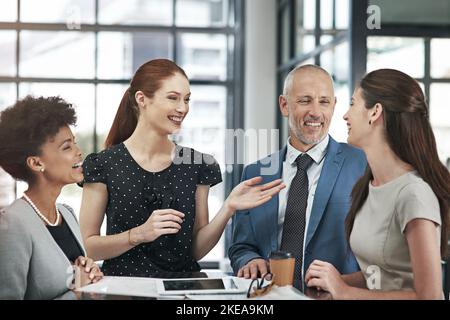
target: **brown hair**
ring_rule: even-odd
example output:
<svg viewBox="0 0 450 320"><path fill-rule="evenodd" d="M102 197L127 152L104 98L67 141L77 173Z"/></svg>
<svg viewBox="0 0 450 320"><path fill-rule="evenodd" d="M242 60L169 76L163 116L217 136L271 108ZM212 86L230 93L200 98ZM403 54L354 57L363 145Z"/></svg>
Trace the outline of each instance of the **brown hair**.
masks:
<svg viewBox="0 0 450 320"><path fill-rule="evenodd" d="M441 223L441 254L444 258L447 254L448 238L448 219L450 204L450 174L446 167L440 162L437 151L435 139L429 120L428 107L423 93L417 81L404 73L393 69L380 69L369 73L361 80L360 86L366 109L372 108L376 103L380 103L383 107L385 136L392 151L403 161L413 166L420 176L431 188L438 199L440 207ZM370 167L367 166L365 173L356 183L351 193L352 201L351 207L345 222L347 240L349 241L356 215L364 203L368 195L369 184L373 177Z"/></svg>
<svg viewBox="0 0 450 320"><path fill-rule="evenodd" d="M18 101L12 106L0 113L0 166L15 179L24 181L30 184L34 182L35 177L33 173L29 168L26 162L29 156L41 155L41 148L49 139L54 137L62 127L76 124L76 115L73 106L58 96L52 97L38 97L28 96L23 99Z"/></svg>
<svg viewBox="0 0 450 320"><path fill-rule="evenodd" d="M122 99L105 142L105 148L121 143L130 137L137 125L139 114L139 109L136 103L135 94L138 91L142 91L147 98L152 98L155 92L160 89L162 85L162 81L178 73L189 79L183 69L170 60L166 59L155 59L147 62L140 66L131 80L130 86L126 91Z"/></svg>

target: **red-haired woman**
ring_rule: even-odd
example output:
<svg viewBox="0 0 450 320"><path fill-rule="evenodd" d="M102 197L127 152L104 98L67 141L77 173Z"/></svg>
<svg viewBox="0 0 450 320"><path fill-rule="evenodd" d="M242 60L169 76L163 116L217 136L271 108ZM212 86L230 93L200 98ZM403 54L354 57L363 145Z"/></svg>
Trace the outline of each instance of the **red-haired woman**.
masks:
<svg viewBox="0 0 450 320"><path fill-rule="evenodd" d="M362 271L353 274L341 276L331 264L314 260L306 273L306 284L311 287L318 287L330 292L335 299L442 299L441 257L446 255L448 236L448 220L450 204L450 174L438 157L435 140L428 117L429 113L423 92L416 81L400 71L389 69L381 69L369 73L361 81L354 93L349 111L344 116L349 130L348 143L363 149L367 157L368 165L365 173L355 185L352 192L352 205L346 220L347 239Z"/></svg>
<svg viewBox="0 0 450 320"><path fill-rule="evenodd" d="M173 143L168 136L178 131L189 110L190 89L188 79L184 71L170 60L158 59L143 64L137 71L124 95L105 143L107 149L97 154L90 154L83 163L85 175L83 197L80 216L80 225L88 253L96 260L104 260L103 270L106 275L125 276L156 276L162 272L186 272L199 271L198 261L210 251L218 241L228 221L237 210L253 207L263 204L285 186L278 180L261 186L259 177L243 182L232 191L215 217L209 223L208 204L209 187L221 182L220 168L213 157ZM106 213L107 219L107 236L101 236L99 230Z"/></svg>

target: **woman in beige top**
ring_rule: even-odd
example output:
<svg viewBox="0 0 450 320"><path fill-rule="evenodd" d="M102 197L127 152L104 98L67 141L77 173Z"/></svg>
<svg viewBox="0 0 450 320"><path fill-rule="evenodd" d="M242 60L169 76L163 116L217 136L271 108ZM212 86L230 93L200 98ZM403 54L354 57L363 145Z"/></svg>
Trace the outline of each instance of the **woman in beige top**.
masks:
<svg viewBox="0 0 450 320"><path fill-rule="evenodd" d="M305 279L307 286L329 291L334 299L442 299L441 256L446 256L448 219L450 203L450 174L438 157L435 140L428 117L428 109L423 92L416 81L400 71L389 69L380 69L367 74L355 90L349 111L344 115L348 128L348 142L364 150L368 160L368 166L365 173L355 185L352 192L352 205L346 220L347 237L362 271L347 275L340 275L330 263L316 260L309 267Z"/></svg>

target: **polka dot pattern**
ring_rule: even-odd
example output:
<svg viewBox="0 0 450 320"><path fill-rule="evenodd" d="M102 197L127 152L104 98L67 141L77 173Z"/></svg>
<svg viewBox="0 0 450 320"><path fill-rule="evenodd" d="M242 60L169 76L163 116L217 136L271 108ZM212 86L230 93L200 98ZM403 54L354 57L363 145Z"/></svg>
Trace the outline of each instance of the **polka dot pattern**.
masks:
<svg viewBox="0 0 450 320"><path fill-rule="evenodd" d="M110 276L153 276L165 272L185 272L200 271L199 265L192 256L192 234L195 218L195 192L198 184L212 186L222 181L220 167L212 156L200 153L193 149L176 145L176 157L170 166L160 172L149 172L142 168L132 157L123 143L121 143L101 152L88 155L83 163L84 183L90 183L99 182L107 185L108 195L108 201L106 210L107 224L107 234L111 235L123 232L143 224L151 215L154 210L170 208L183 212L186 216L181 229L177 234L161 236L153 242L140 245L115 258L104 261L103 270L104 274Z"/></svg>

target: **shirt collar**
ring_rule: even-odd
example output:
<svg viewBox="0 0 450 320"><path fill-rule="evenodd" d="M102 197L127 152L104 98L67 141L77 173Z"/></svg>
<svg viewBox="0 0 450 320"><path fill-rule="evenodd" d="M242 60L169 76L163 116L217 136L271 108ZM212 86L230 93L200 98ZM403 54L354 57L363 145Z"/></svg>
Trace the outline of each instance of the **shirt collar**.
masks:
<svg viewBox="0 0 450 320"><path fill-rule="evenodd" d="M327 134L324 139L323 139L317 144L306 152L314 161L317 165L318 164L322 161L326 154L329 138L328 134ZM287 141L287 149L286 160L287 160L289 164L294 165L295 161L299 155L303 153L292 146L290 142L290 136Z"/></svg>

